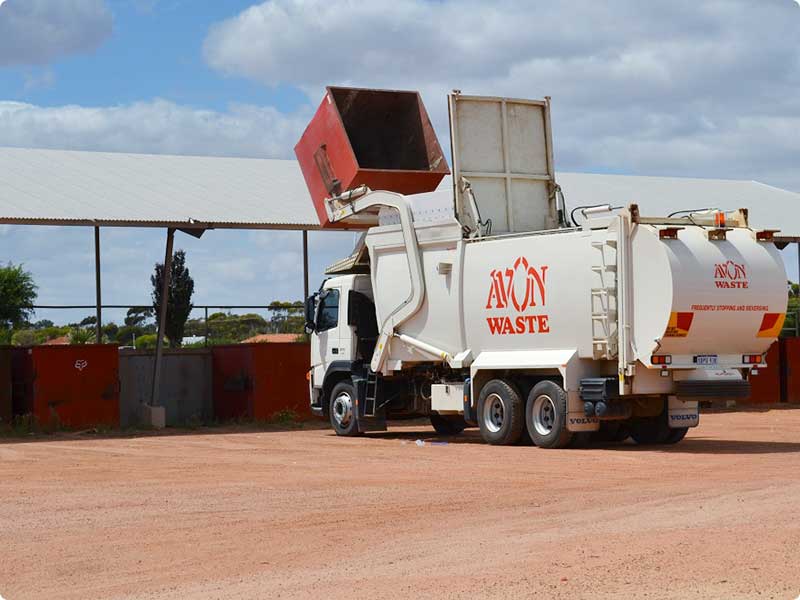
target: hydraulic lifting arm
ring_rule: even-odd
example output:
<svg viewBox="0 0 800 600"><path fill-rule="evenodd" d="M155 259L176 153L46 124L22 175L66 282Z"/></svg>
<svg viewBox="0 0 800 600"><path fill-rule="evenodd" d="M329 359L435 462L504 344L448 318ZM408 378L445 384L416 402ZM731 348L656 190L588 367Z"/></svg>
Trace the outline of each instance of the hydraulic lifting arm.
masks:
<svg viewBox="0 0 800 600"><path fill-rule="evenodd" d="M380 332L370 366L373 373L383 369L390 339L395 336L396 329L420 310L425 296L425 283L421 257L417 238L413 223L413 214L410 206L403 195L385 191L371 191L365 185L354 190L328 200L326 205L330 221L337 222L376 207L386 207L398 210L410 276L411 289L408 297L389 314L381 325ZM450 356L443 350L440 354L441 359L449 362ZM423 349L430 353L436 352L436 348L431 347Z"/></svg>

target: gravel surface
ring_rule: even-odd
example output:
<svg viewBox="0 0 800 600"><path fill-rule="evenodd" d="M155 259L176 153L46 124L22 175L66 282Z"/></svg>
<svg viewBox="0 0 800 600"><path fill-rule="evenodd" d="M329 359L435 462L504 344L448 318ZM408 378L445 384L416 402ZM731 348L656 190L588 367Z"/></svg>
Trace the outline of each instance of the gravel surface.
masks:
<svg viewBox="0 0 800 600"><path fill-rule="evenodd" d="M800 409L710 415L678 446L644 448L628 444L567 450L485 446L474 429L454 438L439 438L423 423L396 425L388 432L355 439L337 438L327 430L268 431L200 430L188 434L144 435L139 437L59 436L28 441L0 440L0 594L7 600L113 598L118 599L351 598L797 598L800 588Z"/></svg>

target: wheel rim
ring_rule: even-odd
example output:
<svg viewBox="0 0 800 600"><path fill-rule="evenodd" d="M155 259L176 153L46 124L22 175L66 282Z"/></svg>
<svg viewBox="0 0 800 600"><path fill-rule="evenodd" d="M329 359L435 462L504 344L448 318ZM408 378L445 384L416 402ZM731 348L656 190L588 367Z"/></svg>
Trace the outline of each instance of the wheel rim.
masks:
<svg viewBox="0 0 800 600"><path fill-rule="evenodd" d="M353 405L351 396L346 392L342 392L337 395L333 403L332 412L336 424L341 428L346 428L350 423L353 417Z"/></svg>
<svg viewBox="0 0 800 600"><path fill-rule="evenodd" d="M485 400L483 406L483 421L486 429L493 433L499 432L503 425L504 421L505 405L503 400L498 394L492 393Z"/></svg>
<svg viewBox="0 0 800 600"><path fill-rule="evenodd" d="M547 395L542 395L538 396L534 401L533 410L533 421L534 427L537 433L544 436L548 435L552 432L555 425L556 417L556 412L553 400Z"/></svg>

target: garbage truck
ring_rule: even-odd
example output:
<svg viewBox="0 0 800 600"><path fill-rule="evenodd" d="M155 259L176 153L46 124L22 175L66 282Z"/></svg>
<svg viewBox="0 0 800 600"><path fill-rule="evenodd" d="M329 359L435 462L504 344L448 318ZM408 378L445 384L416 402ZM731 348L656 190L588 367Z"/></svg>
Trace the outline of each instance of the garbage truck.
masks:
<svg viewBox="0 0 800 600"><path fill-rule="evenodd" d="M780 333L787 309L786 274L772 231L750 228L747 209L725 212L711 208L661 216L643 215L637 206L583 205L568 211L553 171L550 101L468 96L456 91L448 96L453 186L440 184L450 171L418 93L329 87L321 105L295 149L322 227L359 231L353 254L331 265L319 290L306 300L306 327L311 337L310 400L313 413L327 417L337 435L350 436L386 429L386 420L427 416L438 433L453 435L476 425L485 443L504 445L529 442L544 448L564 448L591 437L609 441L631 438L638 444L676 444L699 422L699 405L705 400L748 397L751 379L765 364L766 351Z"/></svg>

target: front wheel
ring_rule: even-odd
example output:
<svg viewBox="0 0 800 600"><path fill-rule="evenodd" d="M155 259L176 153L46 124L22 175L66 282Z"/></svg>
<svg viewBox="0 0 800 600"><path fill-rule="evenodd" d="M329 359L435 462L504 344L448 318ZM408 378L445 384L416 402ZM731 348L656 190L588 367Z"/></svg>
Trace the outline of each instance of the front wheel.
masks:
<svg viewBox="0 0 800 600"><path fill-rule="evenodd" d="M356 401L356 391L350 379L337 383L334 387L330 396L329 415L331 425L337 435L342 436L355 436L359 435L355 411L357 410Z"/></svg>
<svg viewBox="0 0 800 600"><path fill-rule="evenodd" d="M567 393L553 381L546 380L537 383L529 393L526 406L526 426L531 437L536 445L543 448L566 448L572 440L573 434L566 428L567 412Z"/></svg>

